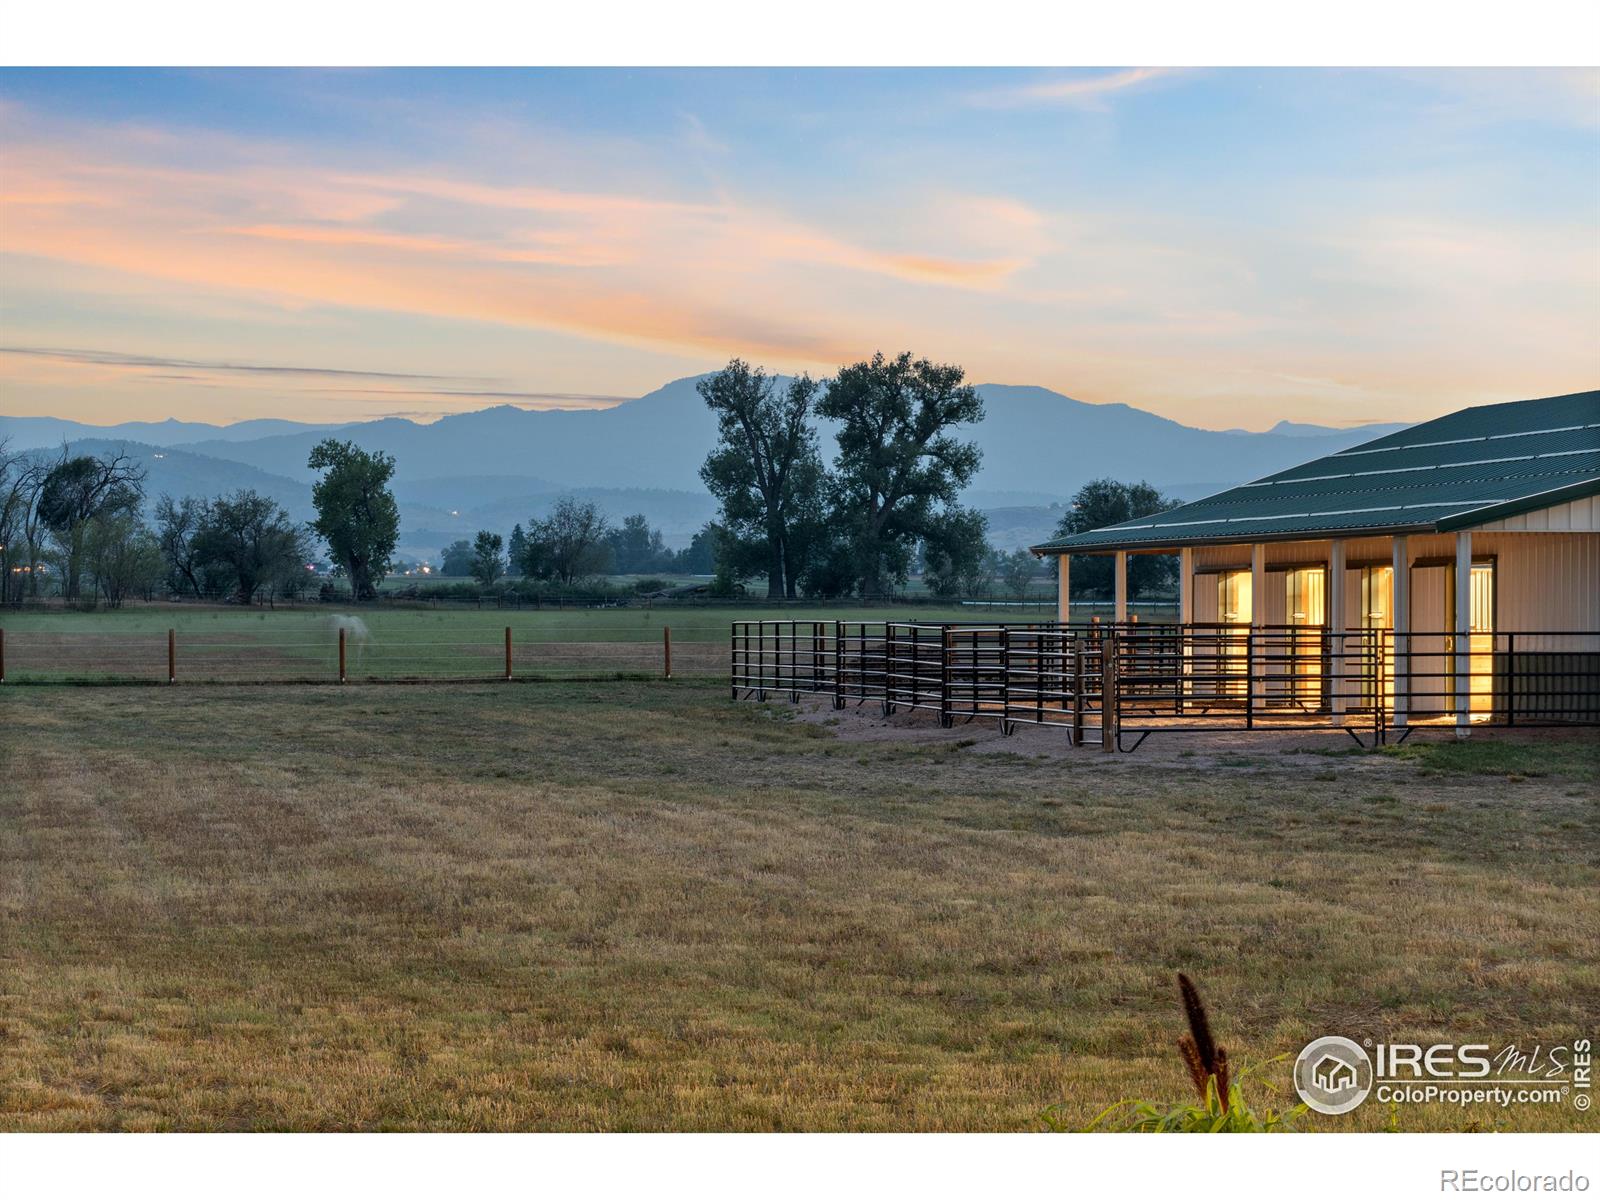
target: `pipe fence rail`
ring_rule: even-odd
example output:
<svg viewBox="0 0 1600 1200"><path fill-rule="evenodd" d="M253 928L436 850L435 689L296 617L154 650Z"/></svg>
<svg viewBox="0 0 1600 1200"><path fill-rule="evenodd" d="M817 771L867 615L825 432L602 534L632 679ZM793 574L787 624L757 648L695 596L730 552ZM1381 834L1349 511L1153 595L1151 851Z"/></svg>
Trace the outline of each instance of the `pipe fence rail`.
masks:
<svg viewBox="0 0 1600 1200"><path fill-rule="evenodd" d="M265 632L242 631L192 632L179 629L139 632L53 632L7 629L0 624L0 685L33 684L337 683L465 682L499 680L586 680L620 678L722 677L727 659L720 642L674 640L669 626L648 640L545 640L504 630L393 638L358 636L348 630Z"/></svg>
<svg viewBox="0 0 1600 1200"><path fill-rule="evenodd" d="M729 682L733 699L827 695L836 708L875 702L885 717L901 709L933 713L942 725L977 719L995 720L1006 735L1023 723L1065 729L1072 744L1133 749L1151 733L1341 728L1362 745L1404 740L1414 728L1457 729L1600 724L1600 631L1468 633L1191 624L999 624L890 621L746 620L731 623Z"/></svg>

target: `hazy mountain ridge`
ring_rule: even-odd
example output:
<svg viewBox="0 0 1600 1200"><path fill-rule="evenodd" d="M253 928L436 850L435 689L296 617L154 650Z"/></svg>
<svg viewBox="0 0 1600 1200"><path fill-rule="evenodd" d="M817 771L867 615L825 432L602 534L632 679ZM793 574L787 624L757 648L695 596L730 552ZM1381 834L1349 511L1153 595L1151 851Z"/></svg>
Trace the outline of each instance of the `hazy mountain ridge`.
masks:
<svg viewBox="0 0 1600 1200"><path fill-rule="evenodd" d="M485 528L501 530L547 512L562 493L595 500L614 520L641 510L679 547L716 511L697 474L716 439L716 423L690 377L609 409L530 411L505 405L447 416L429 425L394 417L341 425L313 425L269 419L222 426L172 420L97 427L60 419L0 417L0 438L11 437L14 448L52 449L66 439L90 454L123 447L148 468L148 494L209 495L247 486L275 498L298 520L311 519L309 453L329 432L396 457L395 493L402 510L402 553L433 558L447 542ZM1104 476L1148 481L1177 498L1191 499L1376 437L1404 426L1384 425L1341 430L1285 421L1268 432L1202 430L1123 404L1088 404L1040 387L984 384L986 419L969 430L985 455L967 501L990 513L994 541L1004 547L1030 544L1053 530L1061 505L1088 479ZM821 429L823 450L831 458L831 434Z"/></svg>
<svg viewBox="0 0 1600 1200"><path fill-rule="evenodd" d="M12 436L17 446L58 444L63 430L75 438L130 439L234 460L289 479L311 479L305 462L313 445L332 430L365 446L395 455L402 480L497 476L529 478L554 487L637 487L699 491L699 467L715 441L716 423L694 389L699 376L674 381L641 398L602 410L528 411L505 405L445 417L430 425L394 417L338 426L300 426L286 422L244 423L276 429L262 436L244 437L234 428L192 441L196 431L211 428L177 421L99 428L46 418L0 418L0 436ZM1160 487L1195 479L1197 465L1215 463L1218 477L1202 486L1233 484L1390 432L1399 425L1367 426L1344 430L1287 422L1266 433L1198 429L1124 404L1088 404L1040 387L983 384L987 418L970 432L985 452L975 489L1067 496L1090 477L1145 478Z"/></svg>

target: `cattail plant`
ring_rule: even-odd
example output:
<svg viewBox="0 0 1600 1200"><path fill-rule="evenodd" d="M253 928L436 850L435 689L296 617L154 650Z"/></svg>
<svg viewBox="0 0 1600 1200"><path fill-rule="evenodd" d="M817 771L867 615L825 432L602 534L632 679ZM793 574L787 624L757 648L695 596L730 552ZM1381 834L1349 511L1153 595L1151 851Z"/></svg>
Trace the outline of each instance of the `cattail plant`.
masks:
<svg viewBox="0 0 1600 1200"><path fill-rule="evenodd" d="M1208 1103L1208 1092L1214 1079L1215 1093L1223 1113L1229 1110L1229 1069L1226 1051L1215 1043L1204 1005L1195 986L1188 976L1180 972L1177 977L1182 1001L1190 1032L1179 1038L1178 1046L1202 1103Z"/></svg>

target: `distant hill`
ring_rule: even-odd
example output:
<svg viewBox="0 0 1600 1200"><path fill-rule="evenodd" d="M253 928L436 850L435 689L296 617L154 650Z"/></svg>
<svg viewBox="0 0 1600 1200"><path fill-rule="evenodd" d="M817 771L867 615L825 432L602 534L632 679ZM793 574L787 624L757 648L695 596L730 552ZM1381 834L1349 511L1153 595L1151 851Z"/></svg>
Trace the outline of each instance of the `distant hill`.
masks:
<svg viewBox="0 0 1600 1200"><path fill-rule="evenodd" d="M701 490L698 469L715 439L715 422L694 389L697 378L685 378L609 410L525 411L507 405L446 417L428 425L393 417L338 427L339 435L394 455L407 487L431 480L525 479L538 484L522 491L582 487ZM971 433L985 452L975 489L1056 498L1071 495L1084 480L1101 475L1147 480L1161 487L1205 491L1254 478L1391 431L1397 426L1370 426L1344 430L1286 422L1268 433L1197 429L1123 404L1088 404L1040 387L981 384L988 416ZM310 479L306 464L311 447L333 427L257 421L221 429L173 421L101 429L42 418L0 418L0 436L12 436L20 444L50 445L68 437L121 437L236 461L291 479Z"/></svg>
<svg viewBox="0 0 1600 1200"><path fill-rule="evenodd" d="M69 454L103 457L121 452L126 454L146 469L145 493L151 506L162 494L208 496L249 488L270 497L285 507L296 520L309 520L313 515L309 483L275 475L241 463L172 448L145 444L126 439L84 438L68 442ZM39 453L49 453L57 447L53 446Z"/></svg>
<svg viewBox="0 0 1600 1200"><path fill-rule="evenodd" d="M51 417L0 417L0 438L9 438L15 450L58 447L62 442L87 438L116 440L123 439L157 447L189 445L199 441L242 442L273 435L312 430L334 430L337 425L314 425L279 419L253 419L227 425L187 422L171 419L158 422L131 422L110 426L97 426Z"/></svg>
<svg viewBox="0 0 1600 1200"><path fill-rule="evenodd" d="M694 377L674 381L642 397L605 410L531 411L501 406L445 417L431 424L388 418L339 426L262 419L225 426L171 420L98 427L52 418L0 418L0 434L18 448L59 446L64 439L85 447L128 446L150 470L149 493L205 494L249 486L276 498L299 520L311 517L309 450L330 432L397 458L395 490L402 512L402 552L433 557L447 541L543 515L564 492L592 498L615 519L642 510L673 545L684 545L715 509L697 474L716 437L715 421L696 391ZM1144 480L1181 499L1191 499L1370 439L1402 426L1368 426L1343 430L1285 421L1266 433L1197 429L1124 404L1089 404L1040 387L984 384L986 419L970 430L985 456L966 502L989 512L997 545L1027 545L1055 527L1052 511L1092 477ZM824 454L830 453L832 438L823 430Z"/></svg>

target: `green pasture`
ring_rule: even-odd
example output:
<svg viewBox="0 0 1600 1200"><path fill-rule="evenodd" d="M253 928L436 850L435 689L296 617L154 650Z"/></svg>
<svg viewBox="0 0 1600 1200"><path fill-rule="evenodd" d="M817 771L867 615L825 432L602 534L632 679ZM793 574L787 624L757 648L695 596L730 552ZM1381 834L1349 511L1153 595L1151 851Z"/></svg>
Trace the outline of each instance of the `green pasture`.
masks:
<svg viewBox="0 0 1600 1200"><path fill-rule="evenodd" d="M233 633L255 637L334 637L334 619L340 616L356 616L365 624L374 643L495 640L510 626L515 641L660 641L664 625L671 627L675 641L726 642L732 621L765 619L843 621L1035 621L1053 616L1048 609L980 606L776 607L671 606L611 608L477 608L470 604L396 608L326 604L270 609L180 604L158 604L89 612L57 611L0 612L0 627L15 633L163 635L170 627L180 635Z"/></svg>

